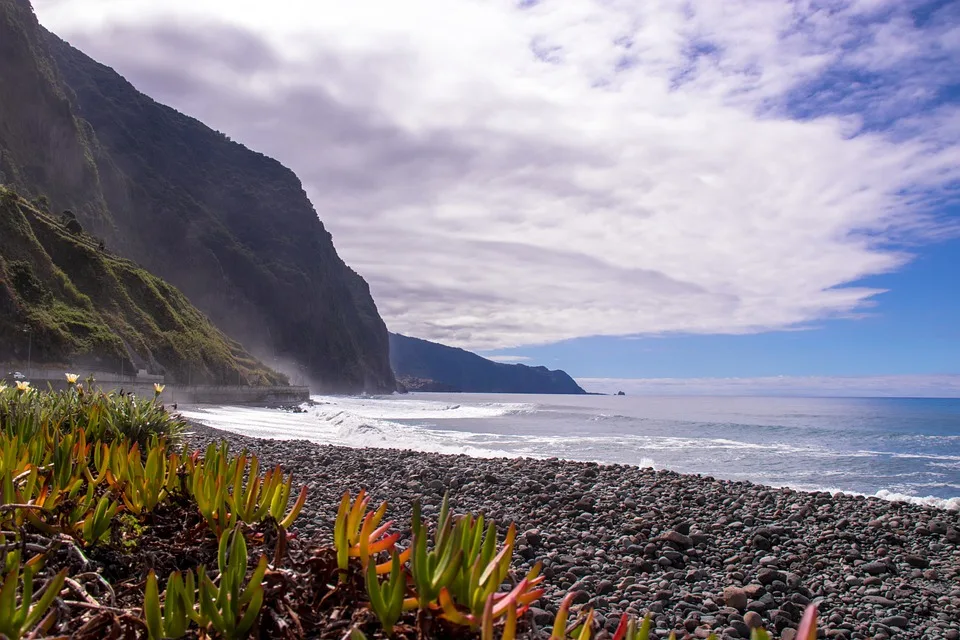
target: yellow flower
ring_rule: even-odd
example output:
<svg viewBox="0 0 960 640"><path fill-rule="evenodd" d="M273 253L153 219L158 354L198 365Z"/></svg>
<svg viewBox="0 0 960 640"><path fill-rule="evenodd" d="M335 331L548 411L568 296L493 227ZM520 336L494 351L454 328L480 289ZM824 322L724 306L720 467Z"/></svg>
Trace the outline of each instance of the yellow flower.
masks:
<svg viewBox="0 0 960 640"><path fill-rule="evenodd" d="M154 389L156 394L159 394L163 392L165 388L165 385L162 385L158 383L154 383Z"/></svg>
<svg viewBox="0 0 960 640"><path fill-rule="evenodd" d="M0 384L0 393L1 393L7 389L7 386L1 383Z"/></svg>
<svg viewBox="0 0 960 640"><path fill-rule="evenodd" d="M65 373L65 374L68 384L72 384L70 385L76 384L79 377L78 374L70 373Z"/></svg>
<svg viewBox="0 0 960 640"><path fill-rule="evenodd" d="M21 392L25 392L30 391L30 382L26 381L17 381L16 384L17 389Z"/></svg>

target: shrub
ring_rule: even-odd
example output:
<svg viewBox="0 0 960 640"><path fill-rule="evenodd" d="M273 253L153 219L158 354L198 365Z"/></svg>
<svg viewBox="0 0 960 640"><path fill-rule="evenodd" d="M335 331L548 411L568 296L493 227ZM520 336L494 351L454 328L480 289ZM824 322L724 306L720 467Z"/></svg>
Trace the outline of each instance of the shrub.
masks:
<svg viewBox="0 0 960 640"><path fill-rule="evenodd" d="M57 432L62 434L82 429L90 440L108 442L121 438L128 438L138 443L143 451L156 439L165 439L174 443L186 427L186 422L181 418L167 412L161 404L154 399L89 390L89 382L85 390L83 384L71 385L68 390L59 392L43 392L15 393L12 389L0 394L0 432L27 438L34 437L45 424L56 428Z"/></svg>
<svg viewBox="0 0 960 640"><path fill-rule="evenodd" d="M142 587L143 615L123 614L153 637L180 637L195 630L203 637L246 638L257 619L263 602L267 557L262 555L248 579L247 537L263 542L266 531L278 539L276 558L281 558L288 527L295 521L306 499L305 487L288 510L293 481L277 467L261 475L259 459L249 455L231 456L224 445L188 455L173 450L166 442L183 427L180 419L167 413L158 401L162 385L151 400L87 391L68 373L69 390L39 392L23 381L10 388L0 381L0 549L6 550L0 583L0 637L48 636L62 606L45 615L65 584L82 599L61 601L86 613L100 608L77 580L103 577L87 570L71 580L67 570L89 564L87 553L115 554L130 550L115 529L141 534L161 509L187 511L175 521L199 523L189 537L202 549L209 547L210 537L218 541L214 574L209 576L203 563L194 570L170 574L162 607L155 573L150 573ZM40 576L44 560L54 557L69 567ZM20 549L40 552L21 568ZM37 598L33 593L34 577L42 577L46 586ZM206 513L197 497L213 502L212 513ZM204 487L203 496L195 496L189 486ZM70 554L56 554L64 545Z"/></svg>

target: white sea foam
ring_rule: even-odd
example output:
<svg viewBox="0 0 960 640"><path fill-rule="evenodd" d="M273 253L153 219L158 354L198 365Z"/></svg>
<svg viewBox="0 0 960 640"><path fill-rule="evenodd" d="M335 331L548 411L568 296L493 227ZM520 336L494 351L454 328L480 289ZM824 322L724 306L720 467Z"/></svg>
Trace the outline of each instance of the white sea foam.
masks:
<svg viewBox="0 0 960 640"><path fill-rule="evenodd" d="M331 403L307 407L305 414L266 409L219 406L181 412L184 416L223 430L252 437L275 439L303 439L318 443L361 448L406 448L437 453L464 454L479 457L504 456L504 452L469 443L470 438L459 438L451 432L429 429L368 416L342 408Z"/></svg>
<svg viewBox="0 0 960 640"><path fill-rule="evenodd" d="M317 405L308 406L308 411L324 412L324 407L335 406L360 417L387 420L438 420L494 418L519 413L532 412L536 410L536 405L520 403L493 403L471 404L450 403L390 396L382 397L360 397L315 396L311 398Z"/></svg>
<svg viewBox="0 0 960 640"><path fill-rule="evenodd" d="M250 436L277 439L304 439L319 443L353 447L397 448L480 457L556 457L575 460L665 468L806 490L826 490L818 484L885 487L872 496L889 500L904 501L947 509L960 509L960 497L949 498L915 495L935 491L948 494L959 488L957 473L950 473L960 462L959 456L922 451L844 450L818 436L808 441L757 441L752 431L738 431L731 425L729 437L709 437L717 433L714 423L699 436L697 424L678 421L675 436L662 420L607 413L598 420L618 418L631 421L626 434L621 424L607 428L596 424L597 413L565 411L535 403L452 401L405 397L341 397L315 396L302 413L243 407L209 407L182 412L185 416L224 430ZM782 437L767 429L765 439Z"/></svg>
<svg viewBox="0 0 960 640"><path fill-rule="evenodd" d="M950 511L960 511L960 497L944 498L933 496L919 496L885 490L880 490L873 494L852 491L829 486L803 485L789 487L799 491L824 492L834 495L845 495L876 498L894 502L903 502Z"/></svg>
<svg viewBox="0 0 960 640"><path fill-rule="evenodd" d="M931 496L922 497L893 492L886 490L880 490L873 496L891 501L900 502L904 502L943 509L950 511L960 511L960 497L942 498Z"/></svg>

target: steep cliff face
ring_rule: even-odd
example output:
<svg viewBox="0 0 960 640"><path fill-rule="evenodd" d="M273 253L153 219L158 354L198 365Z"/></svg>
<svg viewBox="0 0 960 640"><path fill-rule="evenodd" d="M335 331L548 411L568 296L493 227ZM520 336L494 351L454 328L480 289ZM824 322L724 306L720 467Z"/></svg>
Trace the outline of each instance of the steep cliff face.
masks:
<svg viewBox="0 0 960 640"><path fill-rule="evenodd" d="M106 213L89 139L90 129L76 119L54 63L45 45L45 37L29 4L22 0L0 0L0 128L0 184L8 184L31 196L44 196L83 215L88 224L103 223Z"/></svg>
<svg viewBox="0 0 960 640"><path fill-rule="evenodd" d="M392 365L401 384L411 391L453 391L483 393L580 394L586 393L565 371L515 364L497 363L467 351L419 339L390 333L390 352Z"/></svg>
<svg viewBox="0 0 960 640"><path fill-rule="evenodd" d="M112 71L41 28L25 0L0 0L0 172L0 180L37 199L36 205L58 214L63 208L74 211L83 227L106 241L108 248L133 259L182 290L216 325L261 357L277 357L303 365L316 387L335 392L392 392L395 383L389 362L387 332L363 279L342 262L295 174L277 162L233 142L199 122L153 101Z"/></svg>
<svg viewBox="0 0 960 640"><path fill-rule="evenodd" d="M12 191L0 186L0 361L25 360L29 357L35 362L69 362L102 370L131 373L139 369L166 375L169 381L217 384L282 384L285 380L259 363L209 322L178 290L129 261L100 250L97 241L82 231L68 229L70 218L59 219L42 212ZM29 343L23 329L29 327L30 336Z"/></svg>

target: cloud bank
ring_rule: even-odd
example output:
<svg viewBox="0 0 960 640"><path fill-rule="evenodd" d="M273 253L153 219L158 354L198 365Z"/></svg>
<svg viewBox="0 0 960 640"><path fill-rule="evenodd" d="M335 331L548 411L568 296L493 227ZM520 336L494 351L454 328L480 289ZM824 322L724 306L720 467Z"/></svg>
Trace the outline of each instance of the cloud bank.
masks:
<svg viewBox="0 0 960 640"><path fill-rule="evenodd" d="M578 378L577 382L588 392L614 394L621 390L628 395L654 396L689 395L748 396L876 397L960 398L960 375L903 375L899 376L863 376L853 377L831 376L781 376L746 378L654 378L646 379Z"/></svg>
<svg viewBox="0 0 960 640"><path fill-rule="evenodd" d="M518 355L491 355L483 357L489 360L496 362L512 364L515 363L523 363L532 360L532 358L528 356Z"/></svg>
<svg viewBox="0 0 960 640"><path fill-rule="evenodd" d="M825 318L854 317L869 310L879 290L848 284L901 267L911 256L903 247L952 233L949 222L935 218L936 205L955 194L960 176L960 108L943 96L960 82L960 9L956 3L860 0L522 1L439 0L263 3L250 0L34 0L42 23L131 80L138 88L295 169L345 260L369 281L380 311L392 330L471 349L487 350L595 335L629 335L671 332L740 333L799 327Z"/></svg>

